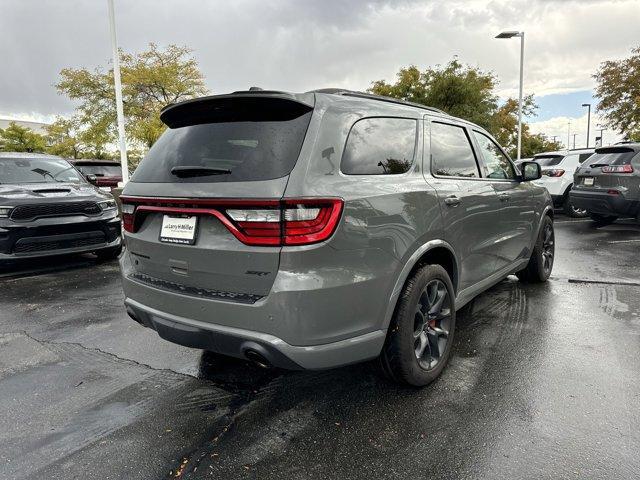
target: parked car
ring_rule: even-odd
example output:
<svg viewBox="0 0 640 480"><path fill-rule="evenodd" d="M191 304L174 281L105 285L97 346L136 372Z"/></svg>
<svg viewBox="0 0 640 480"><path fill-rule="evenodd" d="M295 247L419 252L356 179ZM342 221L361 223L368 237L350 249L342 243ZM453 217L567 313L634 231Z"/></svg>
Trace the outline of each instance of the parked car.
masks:
<svg viewBox="0 0 640 480"><path fill-rule="evenodd" d="M115 258L121 250L120 219L113 197L88 183L76 169L66 160L56 156L28 153L10 153L0 153L0 264L16 259L73 253L92 252L104 259Z"/></svg>
<svg viewBox="0 0 640 480"><path fill-rule="evenodd" d="M117 187L119 182L122 182L122 172L120 162L107 160L95 160L81 159L72 161L75 167L92 183L107 190L113 187Z"/></svg>
<svg viewBox="0 0 640 480"><path fill-rule="evenodd" d="M619 217L636 217L640 222L640 143L625 142L620 144L596 149L594 155L575 172L574 181L574 186L571 192L571 202L578 208L586 210L588 214L597 224L602 225L610 224Z"/></svg>
<svg viewBox="0 0 640 480"><path fill-rule="evenodd" d="M528 181L540 178L540 166L533 161L522 165L524 176L516 173L514 165L494 139L481 127L424 106L335 88L299 94L248 91L202 98L167 106L160 118L169 127L144 158L121 195L126 249L121 259L126 309L132 318L172 342L283 368L324 369L379 357L384 371L396 381L422 386L436 379L448 361L455 331L456 311L480 293L515 272L522 281L543 282L550 276L554 255L553 209L548 191Z"/></svg>
<svg viewBox="0 0 640 480"><path fill-rule="evenodd" d="M586 217L587 213L585 209L576 208L572 203L569 194L573 185L573 175L577 168L594 153L594 149L576 149L576 150L548 152L537 154L532 159L542 166L542 178L535 182L537 185L545 187L551 195L555 208L561 208L566 215L573 217Z"/></svg>

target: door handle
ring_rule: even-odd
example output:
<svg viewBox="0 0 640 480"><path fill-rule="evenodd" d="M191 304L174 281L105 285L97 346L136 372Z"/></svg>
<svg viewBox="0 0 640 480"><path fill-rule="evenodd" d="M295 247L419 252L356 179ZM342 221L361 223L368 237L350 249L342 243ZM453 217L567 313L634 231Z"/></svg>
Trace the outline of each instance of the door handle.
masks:
<svg viewBox="0 0 640 480"><path fill-rule="evenodd" d="M498 196L501 201L508 201L510 199L510 195L507 193L502 193L498 194Z"/></svg>
<svg viewBox="0 0 640 480"><path fill-rule="evenodd" d="M460 199L454 195L452 195L444 199L444 203L448 206L454 207L459 205L460 203Z"/></svg>

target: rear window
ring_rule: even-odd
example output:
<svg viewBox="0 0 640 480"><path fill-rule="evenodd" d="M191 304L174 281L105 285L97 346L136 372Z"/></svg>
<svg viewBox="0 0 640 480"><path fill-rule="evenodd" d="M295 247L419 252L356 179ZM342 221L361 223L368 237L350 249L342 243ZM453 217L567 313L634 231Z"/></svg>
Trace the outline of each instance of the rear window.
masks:
<svg viewBox="0 0 640 480"><path fill-rule="evenodd" d="M112 177L121 176L121 167L118 165L75 165L83 174L87 175L92 174L98 177L102 177L107 176Z"/></svg>
<svg viewBox="0 0 640 480"><path fill-rule="evenodd" d="M615 148L599 150L588 158L588 164L592 166L615 165L621 165L630 164L633 158L636 156L637 152L632 149L623 147L621 148Z"/></svg>
<svg viewBox="0 0 640 480"><path fill-rule="evenodd" d="M312 111L285 120L263 121L234 121L198 124L171 129L167 129L149 151L132 177L133 182L179 183L199 183L253 181L274 179L288 175L297 161L312 113Z"/></svg>
<svg viewBox="0 0 640 480"><path fill-rule="evenodd" d="M550 166L555 166L559 164L563 160L564 156L558 155L560 156L553 155L555 156L536 156L533 160L539 164L539 165L543 167Z"/></svg>
<svg viewBox="0 0 640 480"><path fill-rule="evenodd" d="M348 136L341 164L341 171L346 174L361 174L368 175L391 174L399 174L407 172L413 162L415 151L417 128L417 123L416 119L396 118L366 118L358 121L354 124Z"/></svg>

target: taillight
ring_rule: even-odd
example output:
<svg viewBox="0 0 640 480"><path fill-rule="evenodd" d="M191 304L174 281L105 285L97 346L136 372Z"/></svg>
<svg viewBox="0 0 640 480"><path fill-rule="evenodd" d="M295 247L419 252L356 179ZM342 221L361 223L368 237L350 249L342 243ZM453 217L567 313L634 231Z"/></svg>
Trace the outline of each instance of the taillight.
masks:
<svg viewBox="0 0 640 480"><path fill-rule="evenodd" d="M565 171L566 170L560 169L551 169L541 172L545 175L551 177L560 177L564 175Z"/></svg>
<svg viewBox="0 0 640 480"><path fill-rule="evenodd" d="M123 202L122 206L123 228L129 232L135 232L144 215L151 213L160 213L194 215L208 215L217 217L238 240L248 245L264 246L305 245L320 242L329 238L335 230L339 221L343 206L343 200L335 198L309 198L276 200L188 199L165 199L130 197L121 198Z"/></svg>
<svg viewBox="0 0 640 480"><path fill-rule="evenodd" d="M134 217L136 206L132 204L121 203L122 222L124 230L130 232L134 232Z"/></svg>
<svg viewBox="0 0 640 480"><path fill-rule="evenodd" d="M603 173L633 173L634 171L633 166L629 164L624 164L626 165L617 165L605 166L601 167L602 174Z"/></svg>

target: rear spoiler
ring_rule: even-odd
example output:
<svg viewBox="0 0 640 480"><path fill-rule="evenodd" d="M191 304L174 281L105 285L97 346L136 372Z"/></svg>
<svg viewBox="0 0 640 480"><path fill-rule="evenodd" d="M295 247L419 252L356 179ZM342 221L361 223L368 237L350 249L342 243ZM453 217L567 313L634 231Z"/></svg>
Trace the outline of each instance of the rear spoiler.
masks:
<svg viewBox="0 0 640 480"><path fill-rule="evenodd" d="M636 151L633 148L620 146L608 146L610 147L606 147L596 148L595 153L601 154L624 153L632 152Z"/></svg>
<svg viewBox="0 0 640 480"><path fill-rule="evenodd" d="M281 92L261 91L246 91L229 94L209 96L190 100L166 106L160 113L160 120L170 128L177 128L208 123L250 121L282 121L291 120L309 112L314 108L315 97L313 93L299 95Z"/></svg>

